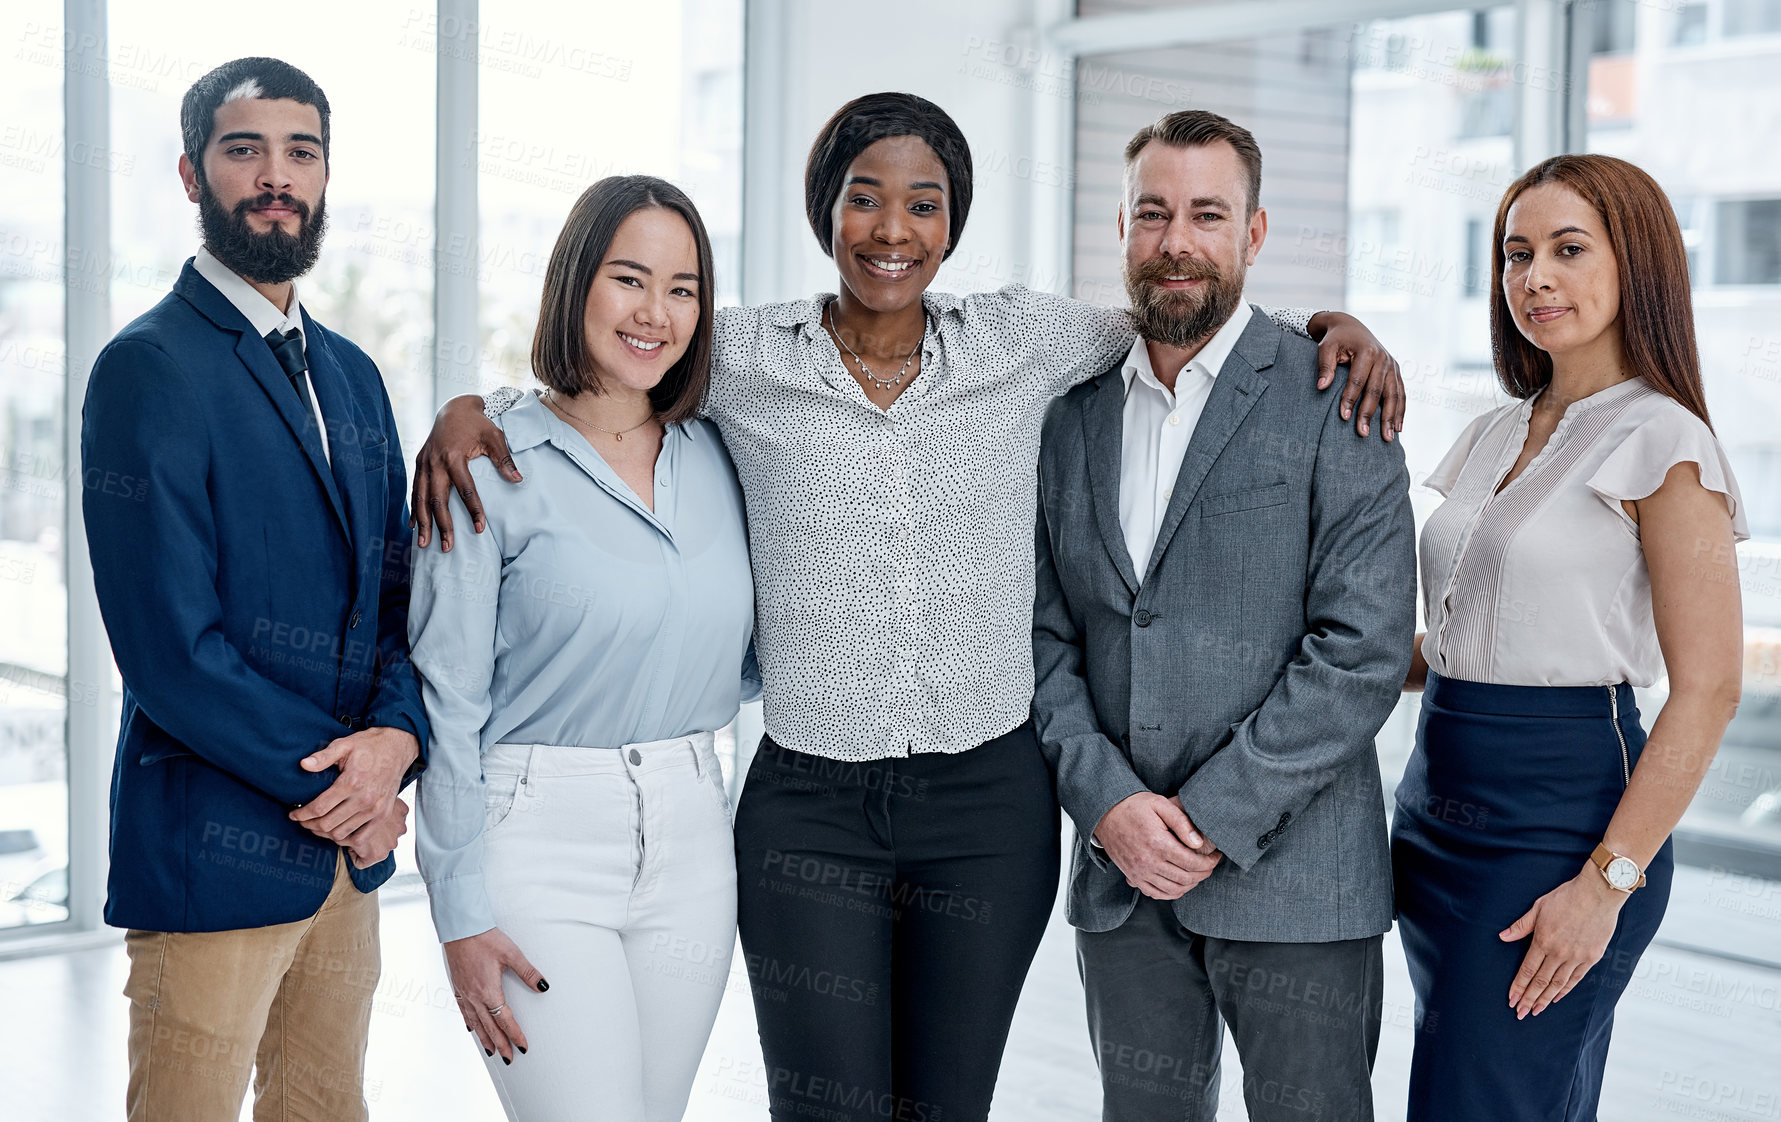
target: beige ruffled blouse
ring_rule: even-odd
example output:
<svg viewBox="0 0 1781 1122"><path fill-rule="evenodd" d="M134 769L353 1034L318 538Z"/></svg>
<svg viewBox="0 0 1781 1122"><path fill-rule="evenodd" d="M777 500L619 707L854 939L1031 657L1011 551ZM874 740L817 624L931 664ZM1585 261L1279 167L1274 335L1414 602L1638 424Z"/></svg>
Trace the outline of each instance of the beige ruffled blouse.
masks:
<svg viewBox="0 0 1781 1122"><path fill-rule="evenodd" d="M1726 496L1737 542L1749 537L1739 490L1723 450L1705 422L1640 378L1633 378L1571 404L1544 448L1515 480L1496 492L1524 446L1536 395L1475 419L1424 483L1447 499L1428 519L1419 544L1427 632L1422 651L1431 669L1445 677L1487 683L1548 686L1631 684L1650 687L1665 673L1653 620L1649 574L1642 551L1639 527L1620 505L1655 493L1675 463L1697 463L1703 486Z"/></svg>

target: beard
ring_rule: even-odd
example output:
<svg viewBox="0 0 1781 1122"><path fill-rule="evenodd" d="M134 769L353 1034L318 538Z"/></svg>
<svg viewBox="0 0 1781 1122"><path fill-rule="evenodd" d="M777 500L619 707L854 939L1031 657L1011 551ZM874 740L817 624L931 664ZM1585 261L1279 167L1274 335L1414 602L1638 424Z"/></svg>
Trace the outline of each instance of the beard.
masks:
<svg viewBox="0 0 1781 1122"><path fill-rule="evenodd" d="M1145 340L1179 348L1193 347L1211 336L1228 320L1242 298L1245 268L1240 262L1233 276L1227 277L1215 264L1195 258L1160 256L1134 265L1129 263L1122 270L1136 328ZM1207 281L1202 287L1187 291L1163 289L1161 282L1166 278L1184 276Z"/></svg>
<svg viewBox="0 0 1781 1122"><path fill-rule="evenodd" d="M266 284L283 284L307 273L317 260L326 224L325 199L319 199L312 214L308 205L288 194L266 192L237 202L232 209L226 209L207 183L201 183L199 198L199 223L204 245L220 262L244 278ZM265 233L257 233L248 226L247 211L276 203L295 209L300 224L297 233L289 234L277 225Z"/></svg>

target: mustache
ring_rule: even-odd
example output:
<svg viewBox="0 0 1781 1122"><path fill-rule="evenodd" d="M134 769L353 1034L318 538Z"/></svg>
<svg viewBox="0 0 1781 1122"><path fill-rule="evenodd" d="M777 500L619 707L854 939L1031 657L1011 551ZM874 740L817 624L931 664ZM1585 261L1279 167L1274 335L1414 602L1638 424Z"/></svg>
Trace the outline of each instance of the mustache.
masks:
<svg viewBox="0 0 1781 1122"><path fill-rule="evenodd" d="M1134 325L1143 338L1177 347L1191 346L1209 337L1230 315L1242 297L1243 268L1239 263L1229 277L1216 263L1201 258L1161 255L1126 267L1125 279ZM1205 282L1190 291L1162 288L1162 282L1171 277L1185 277Z"/></svg>
<svg viewBox="0 0 1781 1122"><path fill-rule="evenodd" d="M1214 263L1197 258L1187 257L1178 258L1162 255L1137 264L1130 269L1129 280L1136 284L1153 285L1172 277L1219 280L1223 274Z"/></svg>
<svg viewBox="0 0 1781 1122"><path fill-rule="evenodd" d="M311 214L310 206L289 193L264 192L257 196L241 200L233 207L232 216L238 219L243 218L250 211L275 205L279 205L295 210L301 224L307 224Z"/></svg>
<svg viewBox="0 0 1781 1122"><path fill-rule="evenodd" d="M244 277L267 283L280 284L305 274L315 264L326 225L325 197L319 197L313 206L287 192L264 191L226 206L207 184L203 184L199 196L199 228L205 245L223 264ZM299 219L298 231L293 234L276 227L259 234L250 229L247 216L251 210L279 204L292 210Z"/></svg>

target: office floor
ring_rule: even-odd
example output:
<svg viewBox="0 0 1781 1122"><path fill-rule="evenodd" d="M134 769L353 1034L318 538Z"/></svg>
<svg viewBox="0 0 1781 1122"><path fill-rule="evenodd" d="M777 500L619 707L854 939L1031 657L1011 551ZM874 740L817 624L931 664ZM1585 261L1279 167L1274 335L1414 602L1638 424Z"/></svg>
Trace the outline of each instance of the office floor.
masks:
<svg viewBox="0 0 1781 1122"><path fill-rule="evenodd" d="M1667 922L1621 1005L1600 1116L1618 1122L1665 1119L1747 1122L1781 1119L1781 967L1781 885L1698 869L1680 869ZM121 1117L126 1004L120 995L126 962L121 945L0 964L0 1116L11 1122L97 1122ZM497 1122L502 1116L478 1055L472 1052L450 995L423 899L393 893L383 907L384 969L373 1020L366 1093L376 1122ZM1098 1117L1097 1081L1083 1018L1070 934L1058 911L1023 994L998 1087L993 1122L1083 1122ZM761 1122L766 1090L744 976L737 965L686 1116L692 1122ZM1380 1120L1401 1119L1412 1034L1412 997L1396 939L1388 937L1384 1027L1374 1082ZM1237 1062L1227 1042L1222 1119L1243 1119Z"/></svg>

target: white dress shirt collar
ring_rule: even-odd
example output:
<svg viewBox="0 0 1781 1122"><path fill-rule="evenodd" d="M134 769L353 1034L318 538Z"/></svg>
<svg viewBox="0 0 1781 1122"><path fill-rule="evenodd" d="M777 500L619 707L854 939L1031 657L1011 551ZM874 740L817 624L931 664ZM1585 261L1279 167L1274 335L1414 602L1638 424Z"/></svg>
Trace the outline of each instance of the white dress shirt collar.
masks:
<svg viewBox="0 0 1781 1122"><path fill-rule="evenodd" d="M1217 375L1253 316L1249 305L1241 302L1233 314L1177 374L1173 392L1163 386L1153 370L1144 339L1135 340L1122 367L1125 392L1120 463L1119 517L1135 575L1142 581L1173 494L1187 447L1216 383Z"/></svg>
<svg viewBox="0 0 1781 1122"><path fill-rule="evenodd" d="M297 330L307 355L307 336L303 326L302 307L293 282L288 312L282 311L247 281L221 262L205 248L200 247L193 259L193 268L220 292L248 321L253 331L262 338L274 330L282 334L292 329ZM317 388L310 377L309 384L312 408L317 424L324 457L331 463L331 444Z"/></svg>
<svg viewBox="0 0 1781 1122"><path fill-rule="evenodd" d="M201 247L195 255L193 263L195 270L212 285L242 313L257 334L262 337L275 330L281 333L295 328L302 336L306 348L307 339L303 329L301 306L297 291L293 283L288 313L279 309L246 280L222 263L206 248Z"/></svg>
<svg viewBox="0 0 1781 1122"><path fill-rule="evenodd" d="M1215 378L1252 318L1253 312L1248 302L1240 301L1232 315L1207 341L1183 369L1197 366L1208 377ZM1140 336L1134 343L1121 369L1124 392L1129 396L1134 377L1173 400L1174 395L1163 386L1153 370L1145 340Z"/></svg>

